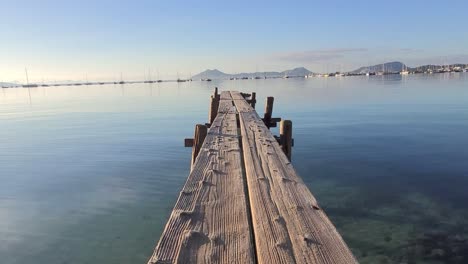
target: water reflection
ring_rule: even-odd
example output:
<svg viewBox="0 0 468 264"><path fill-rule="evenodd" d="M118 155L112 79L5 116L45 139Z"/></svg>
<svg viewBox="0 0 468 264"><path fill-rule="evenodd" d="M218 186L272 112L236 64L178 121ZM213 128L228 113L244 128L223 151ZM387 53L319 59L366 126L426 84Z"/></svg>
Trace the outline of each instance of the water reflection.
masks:
<svg viewBox="0 0 468 264"><path fill-rule="evenodd" d="M297 170L316 196L362 263L465 263L467 259L467 195L464 188L468 182L468 141L465 136L468 131L468 92L465 74L435 74L429 75L401 76L397 75L343 78L279 79L173 83L55 87L2 89L0 112L0 181L0 254L3 263L22 263L33 258L39 263L143 263L149 257L189 170L190 150L182 147L182 138L193 135L193 124L206 122L209 96L214 87L257 92L257 108L261 113L265 96L275 96L274 115L293 120L296 146L293 151L293 161Z"/></svg>

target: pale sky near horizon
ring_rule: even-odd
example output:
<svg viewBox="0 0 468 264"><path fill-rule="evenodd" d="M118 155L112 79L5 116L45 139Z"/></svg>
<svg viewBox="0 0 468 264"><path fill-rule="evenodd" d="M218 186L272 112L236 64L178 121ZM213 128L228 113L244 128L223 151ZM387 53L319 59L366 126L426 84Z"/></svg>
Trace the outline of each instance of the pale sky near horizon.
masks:
<svg viewBox="0 0 468 264"><path fill-rule="evenodd" d="M161 78L187 77L206 69L218 69L228 73L262 71L278 71L303 66L315 72L356 69L361 66L389 61L401 61L411 66L423 64L468 63L468 35L467 24L468 1L360 1L226 1L112 1L106 0L98 1L84 0L80 1L24 0L12 1L0 0L0 81L13 81L24 82L24 68L28 68L31 81L50 80L84 80L86 75L90 80L105 80L120 79L121 71L126 79L143 79L150 68L153 76L159 72Z"/></svg>

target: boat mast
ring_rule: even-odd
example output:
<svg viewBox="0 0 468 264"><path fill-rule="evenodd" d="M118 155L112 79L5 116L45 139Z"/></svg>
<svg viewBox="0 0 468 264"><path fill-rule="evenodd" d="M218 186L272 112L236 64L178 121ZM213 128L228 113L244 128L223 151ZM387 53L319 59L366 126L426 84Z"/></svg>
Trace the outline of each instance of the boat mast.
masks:
<svg viewBox="0 0 468 264"><path fill-rule="evenodd" d="M29 82L28 73L27 68L25 68L25 72L27 84L28 86Z"/></svg>

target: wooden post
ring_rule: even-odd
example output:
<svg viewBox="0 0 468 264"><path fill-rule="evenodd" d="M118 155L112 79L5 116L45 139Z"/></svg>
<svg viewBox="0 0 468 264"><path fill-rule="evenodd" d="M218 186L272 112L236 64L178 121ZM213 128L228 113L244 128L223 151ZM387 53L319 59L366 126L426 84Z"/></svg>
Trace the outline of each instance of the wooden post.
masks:
<svg viewBox="0 0 468 264"><path fill-rule="evenodd" d="M289 160L291 160L291 156L292 152L291 151L293 142L292 141L292 122L289 120L282 120L280 123L280 144L284 153L285 153Z"/></svg>
<svg viewBox="0 0 468 264"><path fill-rule="evenodd" d="M251 96L250 103L253 109L254 108L255 110L256 100L256 92L252 92Z"/></svg>
<svg viewBox="0 0 468 264"><path fill-rule="evenodd" d="M193 169L193 166L199 153L207 134L207 128L205 125L197 124L195 128L195 132L194 136L192 152L192 159L191 164Z"/></svg>
<svg viewBox="0 0 468 264"><path fill-rule="evenodd" d="M264 119L263 120L267 127L270 128L271 119L272 115L273 107L274 97L267 97L265 107Z"/></svg>
<svg viewBox="0 0 468 264"><path fill-rule="evenodd" d="M217 99L219 102L220 98L220 94L218 94L218 87L215 87L214 94L213 92L213 97Z"/></svg>
<svg viewBox="0 0 468 264"><path fill-rule="evenodd" d="M210 97L210 104L209 119L209 123L212 124L217 115L219 104L219 95L218 95L215 94Z"/></svg>
<svg viewBox="0 0 468 264"><path fill-rule="evenodd" d="M209 124L213 123L214 119L216 118L219 106L220 96L220 94L218 94L218 87L215 87L215 89L213 94L211 97L210 101L209 120Z"/></svg>
<svg viewBox="0 0 468 264"><path fill-rule="evenodd" d="M194 143L194 139L192 138L185 138L184 141L184 147L193 147Z"/></svg>

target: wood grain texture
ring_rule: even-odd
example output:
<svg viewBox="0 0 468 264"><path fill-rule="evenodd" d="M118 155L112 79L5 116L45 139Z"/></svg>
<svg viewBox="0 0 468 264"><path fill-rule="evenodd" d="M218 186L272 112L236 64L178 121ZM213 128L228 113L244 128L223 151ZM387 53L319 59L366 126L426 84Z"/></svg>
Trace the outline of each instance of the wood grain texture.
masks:
<svg viewBox="0 0 468 264"><path fill-rule="evenodd" d="M233 100L243 100L245 99L240 92L230 92L230 95Z"/></svg>
<svg viewBox="0 0 468 264"><path fill-rule="evenodd" d="M232 99L231 95L229 91L222 91L220 95L220 100L232 100Z"/></svg>
<svg viewBox="0 0 468 264"><path fill-rule="evenodd" d="M229 92L223 92L220 97L219 113L209 130L202 148L199 153L192 170L181 192L153 255L147 263L254 263L254 249L249 220L244 178L242 168L240 144L238 134L236 114Z"/></svg>
<svg viewBox="0 0 468 264"><path fill-rule="evenodd" d="M182 190L152 257L148 263L260 263L265 264L290 263L358 263L351 252L310 191L297 174L278 143L259 116L239 92L225 92L219 95L220 100L217 115L210 128L190 174Z"/></svg>
<svg viewBox="0 0 468 264"><path fill-rule="evenodd" d="M357 263L355 258L333 225L320 207L312 194L302 180L297 174L271 133L255 111L244 99L240 98L238 92L230 92L240 116L240 128L242 139L243 151L255 242L257 259L258 263L272 264L277 263Z"/></svg>

